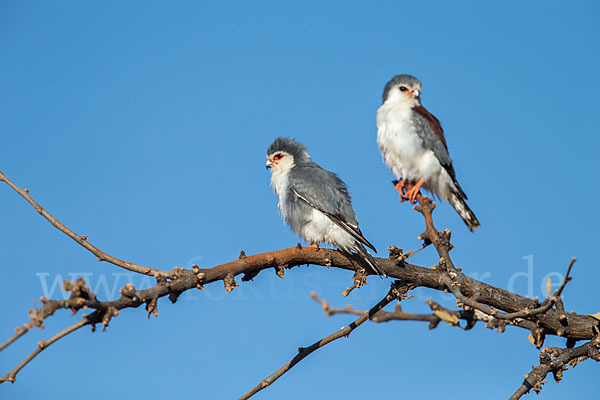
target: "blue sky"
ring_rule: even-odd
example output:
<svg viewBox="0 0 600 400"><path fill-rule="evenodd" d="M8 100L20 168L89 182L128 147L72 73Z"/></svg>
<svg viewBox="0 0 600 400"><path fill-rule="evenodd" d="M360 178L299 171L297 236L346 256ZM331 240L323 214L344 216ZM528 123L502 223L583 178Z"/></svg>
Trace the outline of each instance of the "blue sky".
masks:
<svg viewBox="0 0 600 400"><path fill-rule="evenodd" d="M385 83L396 73L411 73L423 80L423 104L442 120L457 174L483 227L472 235L447 203L439 206L435 214L438 227L453 229L454 260L467 274L521 294L543 297L548 275L557 283L572 256L579 257L565 295L566 309L584 313L598 312L595 251L590 245L600 219L594 203L599 194L597 182L597 112L600 83L599 5L591 1L570 2L546 1L489 3L473 2L240 2L70 1L38 3L13 1L0 4L0 169L63 222L115 257L159 268L213 266L236 258L241 250L251 254L293 246L298 240L280 220L264 163L266 147L280 134L305 142L317 162L340 175L349 186L363 232L385 257L387 246L418 248L424 221L406 204L399 204L389 181L394 177L383 164L376 143L375 115ZM0 385L1 397L25 399L85 396L93 400L117 396L236 398L292 358L298 346L310 344L353 320L348 316L325 317L309 296L311 289L335 306L371 307L386 293L388 282L371 277L370 284L345 298L340 294L351 282L351 273L315 267L288 270L284 281L268 270L227 294L220 283L183 296L177 304L159 302L159 318L146 319L143 309L122 311L105 333L84 330L51 347L21 372L15 385ZM467 333L444 325L432 331L416 321L364 325L350 336L311 356L256 398L269 399L374 398L402 394L408 398L507 398L538 359L538 352L527 340L527 331L512 329L501 335L479 326ZM27 320L26 312L43 293L62 296L53 283L74 276L86 276L101 298L112 299L128 280L143 289L152 282L100 262L46 222L6 185L0 185L0 261L5 273L0 283L0 301L3 306L2 339ZM550 377L542 392L545 399L589 397L600 371L597 363L586 362L565 373L565 380L557 386ZM2 375L32 351L35 344L77 320L62 311L47 321L45 331L34 330L1 354ZM403 306L406 311L427 311L424 301L431 298L452 308L452 299L438 292L419 290ZM432 248L415 255L413 263L431 267L438 260ZM564 345L564 340L548 338L546 345Z"/></svg>

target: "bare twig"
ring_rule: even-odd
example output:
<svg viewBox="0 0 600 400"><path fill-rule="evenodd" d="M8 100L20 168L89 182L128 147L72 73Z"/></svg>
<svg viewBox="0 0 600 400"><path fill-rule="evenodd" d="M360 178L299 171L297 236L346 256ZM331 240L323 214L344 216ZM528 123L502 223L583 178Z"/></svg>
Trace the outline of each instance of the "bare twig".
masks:
<svg viewBox="0 0 600 400"><path fill-rule="evenodd" d="M14 382L16 376L18 372L30 362L40 353L48 347L60 339L75 331L84 326L90 324L90 322L85 316L83 319L60 332L48 339L44 341L39 342L37 348L25 359L20 363L11 371L4 376L5 377L0 378L0 383L7 382Z"/></svg>
<svg viewBox="0 0 600 400"><path fill-rule="evenodd" d="M559 298L561 296L564 289L566 285L572 278L570 277L570 273L575 262L576 262L576 258L572 258L567 269L567 271L562 283L560 287L555 291L554 296L558 297Z"/></svg>
<svg viewBox="0 0 600 400"><path fill-rule="evenodd" d="M0 170L0 181L3 181L25 199L39 213L55 227L92 253L96 256L98 261L105 261L125 269L131 271L146 275L154 276L158 274L162 274L166 277L172 277L173 271L162 271L121 260L111 256L89 243L87 236L77 234L63 224L44 209L36 202L32 198L29 194L29 190L20 188L10 180Z"/></svg>
<svg viewBox="0 0 600 400"><path fill-rule="evenodd" d="M39 327L43 330L43 321L48 317L54 314L55 311L60 308L69 308L67 301L61 300L54 300L56 301L45 302L39 310L34 304L34 310L30 310L29 314L32 318L32 320L16 329L14 335L0 345L0 352L26 333L34 327ZM46 299L42 298L43 303Z"/></svg>
<svg viewBox="0 0 600 400"><path fill-rule="evenodd" d="M428 329L435 329L442 320L450 325L466 330L471 330L478 321L485 322L485 328L496 329L503 333L507 324L526 329L531 330L538 328L536 324L530 321L522 320L504 322L477 310L470 309L450 310L431 300L427 300L426 302L433 312L432 314L412 313L403 312L399 302L395 311L391 312L382 310L370 319L377 323L392 321L420 321L429 322ZM321 305L326 316L330 316L336 314L347 314L362 315L365 311L355 309L349 305L343 308L335 308L330 306L326 301L321 299L313 292L310 296ZM467 324L463 327L458 324L459 320L464 320Z"/></svg>
<svg viewBox="0 0 600 400"><path fill-rule="evenodd" d="M471 311L459 310L450 310L431 300L427 300L427 303L434 312L430 314L416 313L408 313L403 311L400 302L396 305L396 310L392 312L388 311L382 310L375 314L370 320L379 323L397 320L402 321L418 321L429 322L429 329L435 329L442 320L452 326L467 330L471 329L477 321L489 322L490 318L485 318L479 319L477 315ZM326 316L331 316L335 314L346 314L363 315L369 311L357 310L349 305L343 308L336 308L332 307L324 300L320 299L316 292L311 292L311 298L320 304ZM468 322L464 328L459 325L459 319Z"/></svg>
<svg viewBox="0 0 600 400"><path fill-rule="evenodd" d="M351 286L346 289L343 293L344 296L348 296L354 289L362 287L366 282L367 276L368 276L365 269L364 268L361 268L357 269L353 277L353 282Z"/></svg>
<svg viewBox="0 0 600 400"><path fill-rule="evenodd" d="M597 336L590 341L577 347L564 349L555 347L548 347L543 349L540 353L540 365L532 369L530 373L526 375L524 380L521 385L510 398L510 400L515 400L520 398L532 389L537 393L539 393L548 373L552 372L555 380L557 383L562 379L563 371L567 370L569 364L573 367L587 358L591 358L596 361L600 361L600 338Z"/></svg>
<svg viewBox="0 0 600 400"><path fill-rule="evenodd" d="M436 203L424 196L419 192L416 198L419 204L419 205L414 206L414 209L421 213L424 217L426 226L426 230L418 238L425 240L425 245L429 243L433 244L441 260L448 269L454 270L458 269L454 265L450 257L449 252L454 246L450 243L451 231L447 229L440 233L434 226L432 214L434 209L436 208ZM407 187L410 188L410 183Z"/></svg>
<svg viewBox="0 0 600 400"><path fill-rule="evenodd" d="M491 307L489 307L474 300L466 297L461 293L458 287L452 280L453 275L451 274L444 278L444 282L448 288L459 301L492 316L497 319L508 320L513 320L517 318L530 318L537 315L546 313L553 306L558 302L567 283L571 280L570 273L573 265L576 260L574 257L569 265L565 276L560 287L554 292L554 295L548 296L539 307L531 308L527 308L511 313L503 313Z"/></svg>
<svg viewBox="0 0 600 400"><path fill-rule="evenodd" d="M396 299L401 299L409 288L406 286L401 286L397 280L392 285L390 290L386 296L372 308L368 312L363 314L352 323L348 325L336 332L316 342L310 346L305 348L299 347L298 354L282 367L274 373L262 381L256 386L237 400L244 400L249 398L270 385L291 369L298 363L313 352L334 341L340 338L349 336L351 332L372 317L389 303Z"/></svg>

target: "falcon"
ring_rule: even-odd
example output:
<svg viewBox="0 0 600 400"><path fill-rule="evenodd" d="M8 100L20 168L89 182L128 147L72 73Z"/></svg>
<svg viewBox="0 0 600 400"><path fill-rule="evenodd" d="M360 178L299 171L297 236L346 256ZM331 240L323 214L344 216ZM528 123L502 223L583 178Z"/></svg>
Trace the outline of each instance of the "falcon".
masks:
<svg viewBox="0 0 600 400"><path fill-rule="evenodd" d="M271 170L271 185L278 198L279 211L284 221L288 223L292 230L316 248L320 243L327 243L338 248L343 253L348 254L355 251L364 262L376 273L381 276L387 276L365 246L376 252L375 248L364 236L358 226L358 221L352 206L350 194L344 182L335 174L324 169L312 160L305 146L297 141L287 138L279 137L268 147L266 168Z"/></svg>
<svg viewBox="0 0 600 400"><path fill-rule="evenodd" d="M401 199L408 199L413 204L417 195L422 188L449 202L472 232L481 225L466 202L467 196L458 183L441 124L437 118L421 105L421 81L413 76L404 74L395 76L385 86L382 97L383 103L377 112L377 141L385 163L399 180L395 182L395 188L400 194ZM404 193L407 181L414 185Z"/></svg>

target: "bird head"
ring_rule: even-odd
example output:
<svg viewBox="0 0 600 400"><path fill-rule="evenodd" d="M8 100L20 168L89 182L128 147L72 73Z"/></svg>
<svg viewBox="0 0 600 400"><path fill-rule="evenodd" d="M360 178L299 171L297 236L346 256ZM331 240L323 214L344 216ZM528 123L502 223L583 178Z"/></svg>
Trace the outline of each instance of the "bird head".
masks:
<svg viewBox="0 0 600 400"><path fill-rule="evenodd" d="M272 172L288 172L296 163L304 161L310 161L310 156L305 146L297 141L288 138L278 137L269 147L267 151L267 157L266 168L272 170Z"/></svg>
<svg viewBox="0 0 600 400"><path fill-rule="evenodd" d="M399 104L405 104L413 107L421 104L421 95L422 85L419 79L413 76L405 74L398 75L391 79L385 86L382 98L384 104L389 102L393 102Z"/></svg>

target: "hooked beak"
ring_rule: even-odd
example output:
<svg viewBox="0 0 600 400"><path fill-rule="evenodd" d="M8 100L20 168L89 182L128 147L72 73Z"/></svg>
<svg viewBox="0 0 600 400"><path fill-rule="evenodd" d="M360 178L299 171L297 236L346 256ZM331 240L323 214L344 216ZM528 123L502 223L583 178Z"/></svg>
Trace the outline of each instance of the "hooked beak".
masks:
<svg viewBox="0 0 600 400"><path fill-rule="evenodd" d="M411 92L413 97L418 98L420 97L420 91L417 89L416 89Z"/></svg>
<svg viewBox="0 0 600 400"><path fill-rule="evenodd" d="M267 170L268 169L269 169L273 167L273 162L269 160L268 159L265 166Z"/></svg>

